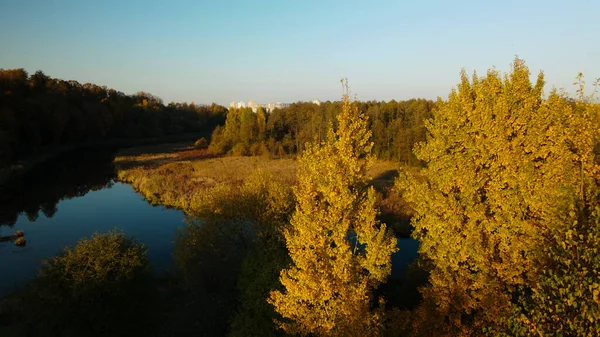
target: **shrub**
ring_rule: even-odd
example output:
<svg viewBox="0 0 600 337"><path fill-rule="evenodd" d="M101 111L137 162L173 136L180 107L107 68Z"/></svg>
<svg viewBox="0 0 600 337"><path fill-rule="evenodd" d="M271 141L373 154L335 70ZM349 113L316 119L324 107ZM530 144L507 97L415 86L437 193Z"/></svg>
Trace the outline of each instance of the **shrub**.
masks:
<svg viewBox="0 0 600 337"><path fill-rule="evenodd" d="M197 149L207 149L209 144L208 145L208 140L207 142L206 138L203 137L199 139L194 143L194 147Z"/></svg>
<svg viewBox="0 0 600 337"><path fill-rule="evenodd" d="M244 331L250 318L255 314L262 316L260 322L269 322L269 328L273 328L269 314L273 309L267 305L265 296L277 281L280 256L274 256L272 247L280 248L283 243L280 233L281 226L288 221L294 205L290 188L276 181L271 174L262 170L255 170L241 185L231 184L221 184L198 193L193 196L190 209L196 218L189 219L189 225L177 232L173 255L178 274L187 290L192 293L192 301L198 304L203 315L198 319L206 330L215 332L226 331L239 300L237 290L243 293L241 315L237 314L235 330L254 336L256 331ZM253 266L243 267L243 262L247 259L249 252L255 253L260 261L252 260ZM243 283L239 283L240 271L245 268ZM252 294L251 286L260 289L259 293ZM265 254L260 247L269 247L269 254ZM251 303L255 300L261 300L260 304L256 307ZM264 262L258 276L257 265ZM259 324L253 321L252 328Z"/></svg>
<svg viewBox="0 0 600 337"><path fill-rule="evenodd" d="M26 243L26 241L24 237L23 236L19 236L15 241L15 244L18 246L24 246Z"/></svg>
<svg viewBox="0 0 600 337"><path fill-rule="evenodd" d="M231 152L232 155L237 156L246 156L251 154L250 151L248 144L244 143L238 143L234 145L230 152Z"/></svg>
<svg viewBox="0 0 600 337"><path fill-rule="evenodd" d="M150 275L144 246L132 239L126 238L122 232L113 231L103 234L94 234L92 238L79 241L76 246L66 248L57 256L44 262L36 278L23 293L23 312L20 316L26 321L17 324L28 331L22 331L23 335L37 336L56 335L94 336L99 335L126 335L134 330L140 332L135 319L145 312L143 301L148 298L146 291Z"/></svg>

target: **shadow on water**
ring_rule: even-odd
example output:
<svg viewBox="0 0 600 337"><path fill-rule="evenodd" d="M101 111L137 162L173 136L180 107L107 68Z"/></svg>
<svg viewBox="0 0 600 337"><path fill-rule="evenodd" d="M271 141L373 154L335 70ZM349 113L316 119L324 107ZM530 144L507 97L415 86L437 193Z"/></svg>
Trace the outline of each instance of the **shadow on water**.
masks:
<svg viewBox="0 0 600 337"><path fill-rule="evenodd" d="M380 195L378 205L380 212L378 216L378 220L386 225L393 230L397 237L408 238L411 236L412 230L411 220L413 213L411 208L397 193L393 192L394 188L394 183L399 174L398 169L391 169L383 172L373 178L370 184Z"/></svg>
<svg viewBox="0 0 600 337"><path fill-rule="evenodd" d="M85 195L90 191L100 190L111 185L116 176L113 164L113 160L116 152L116 148L90 148L83 151L76 151L65 154L46 162L24 175L0 186L0 202L3 206L0 210L0 225L13 226L20 214L25 213L30 220L34 221L38 217L40 212L51 218L56 212L59 201Z"/></svg>
<svg viewBox="0 0 600 337"><path fill-rule="evenodd" d="M153 209L126 184L114 183L115 173L113 165L114 151L97 149L69 154L46 164L30 174L1 188L0 201L5 205L0 212L0 223L12 226L22 213L33 219L41 212L57 221L51 227L39 222L30 224L28 235L33 243L25 249L16 249L9 254L4 254L6 268L0 271L0 275L7 275L4 290L14 283L23 285L33 275L41 259L53 256L59 246L74 245L80 237L90 236L90 231L106 231L105 223L115 224L148 246L148 261L167 266L173 253L177 267L174 274L148 280L148 284L137 283L130 287L117 286L123 294L131 295L131 290L144 290L140 295L125 301L133 307L123 307L121 296L107 302L103 294L94 290L90 292L96 302L85 312L90 313L88 326L114 329L102 335L151 335L160 336L205 335L223 336L232 326L232 317L239 317L241 335L268 335L249 333L245 324L267 331L272 328L272 309L264 301L270 290L279 285L279 270L287 263L285 250L264 249L239 243L245 241L230 240L234 232L251 242L257 239L237 226L225 232L219 222L214 226L186 226L173 238L176 229L181 227L181 215L178 211ZM41 328L61 324L58 329L82 328L65 317L83 317L78 303L67 308L74 311L55 310L54 302L48 310L42 301L26 291L7 298L3 304L11 316L0 315L0 335L15 336L45 336L49 333ZM377 295L385 296L388 307L413 308L420 300L418 289L426 280L426 273L413 262L417 257L418 241L401 237L398 241L399 251L392 256L392 276L377 291ZM35 294L48 295L70 305L69 294L57 296L53 288L36 288L41 283L33 283ZM65 205L84 195L88 198L97 196L86 208L80 209L85 204ZM128 317L125 321L112 321L96 314L98 308L121 318ZM199 155L195 150L175 151L178 157ZM394 173L385 173L378 179L393 183ZM112 186L110 193L88 193ZM75 216L67 217L74 208L82 212ZM74 198L59 205L60 200ZM141 325L149 332L138 330ZM30 334L21 333L31 328Z"/></svg>
<svg viewBox="0 0 600 337"><path fill-rule="evenodd" d="M395 169L389 170L383 172L372 179L371 184L378 192L382 193L384 197L388 197L389 191L390 191L390 187L394 185L394 181L399 175L399 171Z"/></svg>

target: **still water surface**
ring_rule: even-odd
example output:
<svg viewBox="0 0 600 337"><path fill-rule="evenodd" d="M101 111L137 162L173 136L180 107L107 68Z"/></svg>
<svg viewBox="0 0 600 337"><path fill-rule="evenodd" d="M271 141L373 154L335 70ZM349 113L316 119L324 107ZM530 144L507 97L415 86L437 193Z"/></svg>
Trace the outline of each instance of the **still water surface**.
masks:
<svg viewBox="0 0 600 337"><path fill-rule="evenodd" d="M0 190L0 236L9 236L17 230L23 230L28 244L24 247L16 247L12 241L0 242L0 297L12 289L24 286L35 274L43 260L54 256L66 246L72 245L96 232L106 232L113 229L122 230L128 236L133 236L146 246L149 260L157 274L161 274L172 269L172 253L176 229L185 225L185 215L180 211L150 204L129 185L116 182L112 163L113 153L88 152L66 158L61 158L41 168L24 179ZM392 276L398 277L417 256L418 241L401 237L398 241L399 252L392 256Z"/></svg>
<svg viewBox="0 0 600 337"><path fill-rule="evenodd" d="M133 236L146 245L149 259L157 273L161 273L171 268L171 255L176 228L185 225L183 213L177 210L169 209L160 206L154 207L148 203L128 185L117 182L103 189L90 192L84 196L65 200L58 203L56 213L50 218L42 214L34 221L29 220L26 214L21 214L12 228L0 225L0 235L10 235L18 229L24 230L27 243L26 247L17 247L11 242L0 242L0 295L15 286L21 286L34 275L42 260L54 256L66 245L72 245L82 238L89 237L96 232L106 232L115 228L123 231L128 236Z"/></svg>

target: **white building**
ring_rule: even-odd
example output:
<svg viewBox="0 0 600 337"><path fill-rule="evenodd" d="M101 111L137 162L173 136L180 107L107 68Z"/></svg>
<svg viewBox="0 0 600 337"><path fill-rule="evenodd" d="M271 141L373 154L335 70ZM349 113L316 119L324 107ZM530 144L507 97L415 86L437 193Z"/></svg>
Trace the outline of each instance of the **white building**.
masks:
<svg viewBox="0 0 600 337"><path fill-rule="evenodd" d="M292 104L290 103L277 102L264 104L259 104L251 100L247 105L242 101L238 102L234 101L230 104L230 108L235 108L239 109L248 107L252 109L252 111L256 113L259 107L263 108L266 112L271 113L275 109L281 109L289 107ZM319 105L321 103L317 100L312 102Z"/></svg>
<svg viewBox="0 0 600 337"><path fill-rule="evenodd" d="M256 113L259 106L257 103L251 100L251 101L248 102L248 108L251 108L254 113Z"/></svg>

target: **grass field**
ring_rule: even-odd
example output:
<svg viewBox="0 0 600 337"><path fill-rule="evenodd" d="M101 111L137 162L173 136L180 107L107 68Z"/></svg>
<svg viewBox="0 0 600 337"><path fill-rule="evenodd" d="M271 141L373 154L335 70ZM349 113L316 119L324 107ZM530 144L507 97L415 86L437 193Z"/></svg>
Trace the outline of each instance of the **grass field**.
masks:
<svg viewBox="0 0 600 337"><path fill-rule="evenodd" d="M266 156L256 157L241 156L225 157L214 157L206 150L195 149L188 143L180 143L128 148L120 151L115 159L119 180L130 184L152 203L178 208L189 214L193 214L190 202L193 195L220 184L240 185L254 170L261 169L272 173L273 178L290 187L296 183L297 160L291 158L273 159ZM379 193L378 205L381 211L380 219L392 227L398 235L405 236L410 232L409 220L411 213L406 204L391 190L395 178L401 170L417 170L401 166L398 162L376 161L368 173L372 179L371 183Z"/></svg>

